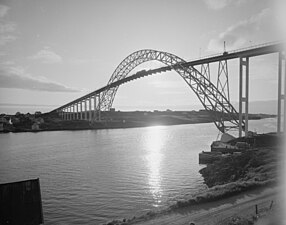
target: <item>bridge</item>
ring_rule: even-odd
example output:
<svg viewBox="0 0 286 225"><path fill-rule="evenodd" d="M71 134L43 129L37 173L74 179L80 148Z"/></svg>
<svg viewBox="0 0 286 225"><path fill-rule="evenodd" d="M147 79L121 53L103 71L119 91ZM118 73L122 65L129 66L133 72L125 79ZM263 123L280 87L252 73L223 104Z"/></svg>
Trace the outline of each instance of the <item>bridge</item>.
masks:
<svg viewBox="0 0 286 225"><path fill-rule="evenodd" d="M52 113L57 113L65 120L78 120L101 121L101 111L110 111L119 86L131 81L148 76L172 70L178 73L196 95L205 109L213 116L213 122L220 132L224 133L233 130L239 130L239 136L248 135L249 89L249 62L250 58L263 55L274 54L278 54L278 107L277 132L282 132L286 127L282 125L285 120L285 109L284 98L286 91L286 83L285 74L286 69L285 56L282 47L282 43L271 43L261 45L210 56L190 61L186 61L179 57L170 53L148 49L137 51L126 57L117 67L113 73L106 86L92 92L68 103L53 110ZM239 59L239 110L237 111L231 103L229 95L229 83L228 60ZM144 70L131 74L132 70L143 63L156 60L164 64L162 67L148 70ZM210 81L211 74L210 69L210 63L218 63L218 70L216 76L216 85Z"/></svg>

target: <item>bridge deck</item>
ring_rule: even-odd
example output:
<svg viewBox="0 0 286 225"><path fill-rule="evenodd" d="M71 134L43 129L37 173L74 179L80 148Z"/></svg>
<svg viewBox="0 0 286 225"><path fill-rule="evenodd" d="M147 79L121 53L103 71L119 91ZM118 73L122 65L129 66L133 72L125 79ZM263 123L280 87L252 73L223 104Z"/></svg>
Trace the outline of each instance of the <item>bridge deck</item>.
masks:
<svg viewBox="0 0 286 225"><path fill-rule="evenodd" d="M204 64L209 63L219 62L220 61L236 59L242 57L252 57L270 54L280 52L282 48L282 43L276 43L272 44L266 44L259 46L255 46L250 48L242 49L237 50L224 53L194 60L192 60L183 65L187 66L195 66ZM140 78L154 74L173 70L174 68L168 66L164 66L156 69L152 69L142 73L129 76L113 83L105 86L97 90L83 96L64 105L52 111L59 110L89 98L102 92L110 88L115 87L127 82Z"/></svg>

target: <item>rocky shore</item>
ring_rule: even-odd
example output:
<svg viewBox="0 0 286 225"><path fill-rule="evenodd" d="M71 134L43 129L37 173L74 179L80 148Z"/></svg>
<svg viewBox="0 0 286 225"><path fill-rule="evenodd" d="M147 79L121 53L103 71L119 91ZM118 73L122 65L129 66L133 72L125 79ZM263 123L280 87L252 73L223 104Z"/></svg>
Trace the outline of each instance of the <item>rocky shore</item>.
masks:
<svg viewBox="0 0 286 225"><path fill-rule="evenodd" d="M244 141L256 147L246 151L239 155L233 155L227 158L223 158L221 159L206 165L200 172L208 188L190 198L182 201L178 201L176 204L172 205L166 209L159 212L150 212L137 218L123 219L111 221L105 224L109 225L145 224L144 221L157 220L158 218L170 215L185 209L189 209L200 208L200 206L213 202L215 208L215 202L229 199L242 193L244 193L257 190L269 187L277 187L278 179L278 173L281 157L281 145L282 137L273 133L268 134L263 134L250 138L239 138L231 141L234 142L239 142ZM235 224L239 221L243 224L253 224L253 219L233 217L220 219L227 221L227 225ZM233 212L235 215L237 212Z"/></svg>

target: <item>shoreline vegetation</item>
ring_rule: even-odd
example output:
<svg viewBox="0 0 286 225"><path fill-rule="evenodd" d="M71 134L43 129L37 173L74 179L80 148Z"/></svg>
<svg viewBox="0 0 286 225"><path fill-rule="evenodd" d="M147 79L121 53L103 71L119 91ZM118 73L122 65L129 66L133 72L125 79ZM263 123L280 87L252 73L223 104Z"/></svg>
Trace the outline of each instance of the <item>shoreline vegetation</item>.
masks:
<svg viewBox="0 0 286 225"><path fill-rule="evenodd" d="M283 138L273 132L268 134L263 134L248 138L238 138L231 141L234 142L239 142L244 141L250 143L255 143L255 147L245 151L238 155L233 155L229 158L223 158L208 164L204 168L199 171L201 174L208 189L199 192L189 199L178 201L166 209L155 212L156 211L151 211L143 215L129 219L114 220L107 223L104 225L127 225L141 223L174 213L181 210L194 210L194 207L199 207L212 202L214 203L221 200L227 200L227 199L249 191L253 191L269 187L274 188L278 186L277 174L282 152L280 152L280 142ZM238 213L233 211L233 217L227 218L222 218L227 225L238 224L253 224L257 219L256 217L248 218L234 217Z"/></svg>
<svg viewBox="0 0 286 225"><path fill-rule="evenodd" d="M28 113L24 114L18 112L14 115L10 115L0 114L0 132L32 132L49 131L72 130L81 130L104 129L129 128L154 126L155 125L173 125L188 124L209 123L213 122L213 112L208 112L204 110L196 111L173 111L169 110L163 111L155 111L152 112L148 111L136 111L130 112L112 111L102 112L101 121L75 120L64 120L56 114L47 113L43 114L39 112L32 114ZM268 118L275 118L275 115L261 114L249 114L249 120L258 120Z"/></svg>

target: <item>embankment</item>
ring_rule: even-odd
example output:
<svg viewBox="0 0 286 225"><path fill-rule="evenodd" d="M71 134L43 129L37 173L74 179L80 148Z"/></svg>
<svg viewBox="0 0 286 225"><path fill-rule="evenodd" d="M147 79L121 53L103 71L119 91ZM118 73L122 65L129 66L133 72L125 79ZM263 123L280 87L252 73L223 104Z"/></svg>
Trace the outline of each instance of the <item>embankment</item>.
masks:
<svg viewBox="0 0 286 225"><path fill-rule="evenodd" d="M157 211L151 211L141 216L128 219L115 220L107 223L109 225L120 224L135 224L172 214L180 211L183 209L193 209L194 207L199 208L203 205L213 202L215 206L215 202L230 198L244 192L254 191L260 188L271 187L277 186L277 177L279 160L281 152L279 148L280 145L279 138L276 134L262 134L246 141L255 143L255 148L244 152L239 155L234 155L227 158L216 161L208 165L200 171L208 188L188 199L176 203L163 210ZM233 141L242 141L242 139L237 139Z"/></svg>

